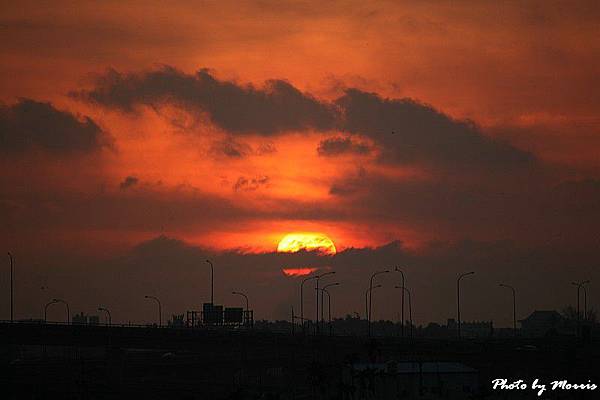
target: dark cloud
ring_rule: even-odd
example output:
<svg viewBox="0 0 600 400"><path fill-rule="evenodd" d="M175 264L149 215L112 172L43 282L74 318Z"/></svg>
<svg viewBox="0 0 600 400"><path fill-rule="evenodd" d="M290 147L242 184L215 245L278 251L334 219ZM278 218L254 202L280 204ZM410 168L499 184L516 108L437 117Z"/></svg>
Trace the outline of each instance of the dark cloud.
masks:
<svg viewBox="0 0 600 400"><path fill-rule="evenodd" d="M100 77L92 89L73 92L72 96L92 103L132 113L138 105L147 105L156 109L163 103L178 105L195 114L206 114L214 124L231 133L272 135L284 132L313 129L324 131L335 129L369 137L383 149L381 161L404 164L421 163L464 168L486 168L491 169L516 168L530 165L535 161L532 155L505 142L488 137L470 121L455 120L429 106L410 99L385 99L376 94L348 88L344 95L332 103L321 101L307 93L303 93L286 81L270 79L262 88L216 79L208 70L203 69L192 75L165 66L161 69L148 72L123 74L112 69ZM363 154L369 150L366 146L346 138L331 138L321 143L318 150L323 156L346 153ZM231 154L237 156L238 151L232 149Z"/></svg>
<svg viewBox="0 0 600 400"><path fill-rule="evenodd" d="M281 272L282 268L316 267L319 271L332 270L337 272L328 282L341 282L340 288L335 288L335 311L338 316L356 311L364 316L364 292L374 271L402 267L407 278L406 284L413 292L415 318L422 322L434 320L441 322L454 317L456 281L458 274L470 270L476 271L476 276L462 287L465 301L463 310L468 319L494 319L496 324L510 324L511 317L509 297L497 286L501 282L512 284L519 290L522 315L538 308L559 308L574 301L570 284L572 277L593 279L599 275L593 266L598 257L591 249L572 252L545 246L524 249L515 241L476 241L466 240L455 243L433 244L418 252L408 251L398 240L375 248L348 248L332 256L323 256L316 252L246 254L241 252L229 251L208 254L221 272L221 286L225 292L228 282L232 287L242 285L252 293L257 309L275 317L281 317L279 309L289 311L291 306L298 307L298 291L301 278L285 278ZM376 318L397 318L399 294L393 287L401 282L399 274L391 273L375 279L384 286L376 296ZM172 243L168 246L175 253L183 254L194 247ZM312 316L314 300L305 293L305 311ZM553 297L542 297L538 294L552 288ZM148 248L148 258L157 251ZM565 263L578 267L565 269ZM549 274L553 275L544 279L538 278ZM481 299L474 302L466 299ZM208 294L206 286L203 291Z"/></svg>
<svg viewBox="0 0 600 400"><path fill-rule="evenodd" d="M119 184L120 189L124 190L128 188L132 187L138 184L139 180L137 177L133 176L128 176Z"/></svg>
<svg viewBox="0 0 600 400"><path fill-rule="evenodd" d="M369 146L363 143L352 140L350 137L341 137L337 136L337 137L328 138L321 141L317 149L318 154L322 156L335 156L343 154L352 154L359 155L368 154L371 150Z"/></svg>
<svg viewBox="0 0 600 400"><path fill-rule="evenodd" d="M184 242L173 237L159 236L143 242L131 249L109 257L80 259L75 255L50 257L26 253L19 257L23 278L20 282L22 288L36 287L35 277L45 274L52 296L62 294L80 311L95 312L99 303L111 308L114 322L149 322L155 319L155 309L144 300L144 295L156 295L161 299L165 316L199 309L210 297L211 270L205 260L210 259L214 265L215 302L227 306L236 306L240 299L230 294L234 289L248 294L256 319L289 319L292 306L298 314L300 277L285 277L281 268L315 267L320 271L336 271L335 275L324 279L321 283L340 282L339 286L332 289L332 312L336 317L355 312L364 316L364 295L372 272L401 266L406 276L406 285L412 291L413 317L419 324L431 321L442 322L455 316L456 276L466 271L477 272L461 285L462 313L466 320L493 320L495 326L509 326L513 322L510 295L497 285L504 282L515 287L519 298L518 319L537 309L560 309L576 299L571 281L585 279L598 281L600 272L595 266L600 260L594 249L575 252L550 247L524 248L512 241L462 241L454 244L438 243L417 252L407 251L400 242L392 242L376 248L349 248L329 257L316 252L280 253L272 252L252 254L234 250L221 252ZM400 284L400 274L392 272L375 278L375 283L383 285L373 296L373 311L375 319L386 318L397 320L399 308L399 291L393 287ZM21 301L20 312L26 315L39 313L39 305L47 300L48 293L32 290ZM314 294L305 285L304 310L306 317L314 318ZM597 308L597 303L588 297L589 307Z"/></svg>
<svg viewBox="0 0 600 400"><path fill-rule="evenodd" d="M258 177L249 179L245 177L241 176L236 182L233 187L234 191L255 191L260 187L268 184L269 180L269 177L265 176Z"/></svg>
<svg viewBox="0 0 600 400"><path fill-rule="evenodd" d="M369 172L350 175L333 183L328 192L340 200L347 211L356 220L367 221L376 225L380 223L407 226L422 232L431 232L433 236L458 239L467 237L521 240L523 244L553 243L575 247L600 245L600 235L594 227L600 224L600 183L596 180L568 180L558 184L538 174L514 176L485 176L479 180L444 176L419 179L386 177Z"/></svg>
<svg viewBox="0 0 600 400"><path fill-rule="evenodd" d="M239 85L233 82L217 80L204 68L191 76L168 66L162 69L138 74L124 74L111 70L100 78L93 89L71 93L74 97L105 106L131 112L140 104L154 106L167 102L172 102L194 111L207 113L214 124L230 132L239 133L253 133L269 135L284 131L309 129L328 129L333 126L334 116L329 105L320 102L311 96L303 93L284 80L268 80L263 88L257 88L251 85Z"/></svg>
<svg viewBox="0 0 600 400"><path fill-rule="evenodd" d="M410 99L385 99L375 94L350 88L336 103L342 111L343 115L342 129L352 133L367 135L377 142L383 149L383 161L405 164L420 163L442 165L448 167L466 167L498 169L528 166L534 162L533 156L506 143L485 136L472 122L455 120L429 106L422 104Z"/></svg>
<svg viewBox="0 0 600 400"><path fill-rule="evenodd" d="M355 193L365 187L365 185L368 185L368 179L371 178L364 167L359 167L356 173L348 175L338 180L331 185L329 192L332 195L343 197L349 196Z"/></svg>
<svg viewBox="0 0 600 400"><path fill-rule="evenodd" d="M22 99L18 103L8 106L0 106L0 151L7 153L23 152L28 149L35 148L58 154L63 154L75 152L88 152L96 150L107 144L106 137L99 126L89 117L78 118L70 113L56 109L52 104L28 99Z"/></svg>

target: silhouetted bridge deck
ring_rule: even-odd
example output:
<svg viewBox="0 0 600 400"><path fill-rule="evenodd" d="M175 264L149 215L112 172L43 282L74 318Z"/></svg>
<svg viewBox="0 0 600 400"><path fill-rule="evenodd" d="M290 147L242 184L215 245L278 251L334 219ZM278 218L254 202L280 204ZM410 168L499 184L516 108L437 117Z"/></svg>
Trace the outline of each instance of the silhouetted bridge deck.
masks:
<svg viewBox="0 0 600 400"><path fill-rule="evenodd" d="M35 322L6 322L0 322L0 342L6 345L31 345L93 347L104 346L114 348L180 350L217 352L238 349L253 349L253 352L270 351L286 352L293 349L299 352L316 350L325 353L350 354L356 352L367 352L370 345L370 339L365 337L349 336L309 336L258 329L230 329L222 327L192 328L156 327L117 325L84 325ZM377 341L377 351L404 357L413 357L417 356L421 359L450 360L467 360L481 358L481 354L485 353L497 359L512 357L519 359L537 357L541 354L566 354L587 353L596 360L600 360L600 343L596 341L582 348L572 339L559 339L555 340L541 339L463 340L459 341L451 339L403 339L392 337L379 337ZM527 350L535 347L535 351Z"/></svg>
<svg viewBox="0 0 600 400"><path fill-rule="evenodd" d="M100 354L101 361L117 369L126 364L133 371L158 370L162 376L176 369L182 374L188 369L206 377L207 371L217 371L207 379L213 384L221 376L232 376L238 371L268 371L273 368L281 368L296 379L299 374L305 374L309 365L316 360L336 370L354 359L369 360L372 356L386 360L447 361L463 363L478 370L482 381L489 381L496 377L535 378L543 377L554 378L561 377L569 370L574 377L596 380L600 379L600 373L596 366L600 363L600 342L578 343L572 338L542 339L463 340L449 339L405 339L389 337L377 338L376 343L365 337L337 336L308 336L254 329L210 329L125 326L77 325L34 323L20 323L0 322L0 342L7 361L21 357L23 348L42 346L44 351L33 350L38 353L28 365L26 360L13 365L15 369L23 368L22 376L28 379L32 372L28 369L54 360L53 356L46 357L46 346L69 347L65 354L80 354L77 348Z"/></svg>
<svg viewBox="0 0 600 400"><path fill-rule="evenodd" d="M196 328L153 327L118 325L92 325L62 324L38 322L0 322L0 337L2 342L6 344L25 345L78 346L90 347L105 346L124 348L163 349L177 349L181 348L190 349L214 345L225 346L247 342L254 344L260 342L283 345L289 344L293 337L289 334L262 330L242 329L231 329L216 327Z"/></svg>

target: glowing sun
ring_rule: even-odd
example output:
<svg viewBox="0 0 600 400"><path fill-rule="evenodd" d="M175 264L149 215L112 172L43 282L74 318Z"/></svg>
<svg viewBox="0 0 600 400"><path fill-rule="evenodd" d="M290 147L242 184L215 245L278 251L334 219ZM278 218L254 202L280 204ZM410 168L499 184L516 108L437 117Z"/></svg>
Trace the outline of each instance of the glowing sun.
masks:
<svg viewBox="0 0 600 400"><path fill-rule="evenodd" d="M315 251L315 250L324 254L331 255L336 254L336 248L332 240L324 234L316 232L295 232L285 235L279 242L277 249L278 252L296 252L300 250Z"/></svg>

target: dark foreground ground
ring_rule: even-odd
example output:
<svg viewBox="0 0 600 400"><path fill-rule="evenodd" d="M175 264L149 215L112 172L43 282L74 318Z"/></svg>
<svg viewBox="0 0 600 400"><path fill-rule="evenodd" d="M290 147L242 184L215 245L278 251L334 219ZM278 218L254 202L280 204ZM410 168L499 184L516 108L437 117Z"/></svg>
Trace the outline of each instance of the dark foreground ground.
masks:
<svg viewBox="0 0 600 400"><path fill-rule="evenodd" d="M492 399L533 398L588 399L600 398L600 390L552 389L549 382L566 380L570 383L600 383L600 342L580 343L573 338L481 340L414 340L394 338L307 336L251 330L243 331L172 329L1 323L0 328L0 399L115 399L119 398L148 399L390 399L407 398ZM491 381L503 377L509 381L522 380L527 389L493 390ZM534 378L547 385L547 389L540 397L530 387Z"/></svg>

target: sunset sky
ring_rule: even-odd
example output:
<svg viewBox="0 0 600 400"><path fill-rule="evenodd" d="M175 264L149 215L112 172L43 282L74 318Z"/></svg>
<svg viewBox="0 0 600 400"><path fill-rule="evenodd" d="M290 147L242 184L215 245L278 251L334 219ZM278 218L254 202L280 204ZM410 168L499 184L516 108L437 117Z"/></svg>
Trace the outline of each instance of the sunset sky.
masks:
<svg viewBox="0 0 600 400"><path fill-rule="evenodd" d="M0 5L0 244L17 259L16 309L18 318L38 318L43 303L53 297L70 298L73 310L93 313L100 303L111 307L116 321L151 321L153 308L142 297L148 293L162 297L167 314L198 308L209 296L207 257L215 261L217 302L236 305L230 290L247 290L259 318L289 318L290 307L298 307L299 277L283 273L282 269L337 270L337 315L363 311L361 298L371 272L401 265L415 294L415 313L418 324L454 317L454 279L459 272L477 271L465 286L465 319L493 319L500 327L512 321L506 293L497 283L513 284L519 292L521 319L535 309L559 309L576 301L572 280L592 279L588 302L597 308L594 281L599 282L600 170L600 6L595 1L459 2L270 1L234 2L22 2ZM277 246L286 233L316 232L332 240L336 251L277 253ZM394 283L396 276L384 279L377 318L396 318ZM8 295L0 304L0 319L8 315ZM7 294L8 276L1 277L0 287Z"/></svg>

